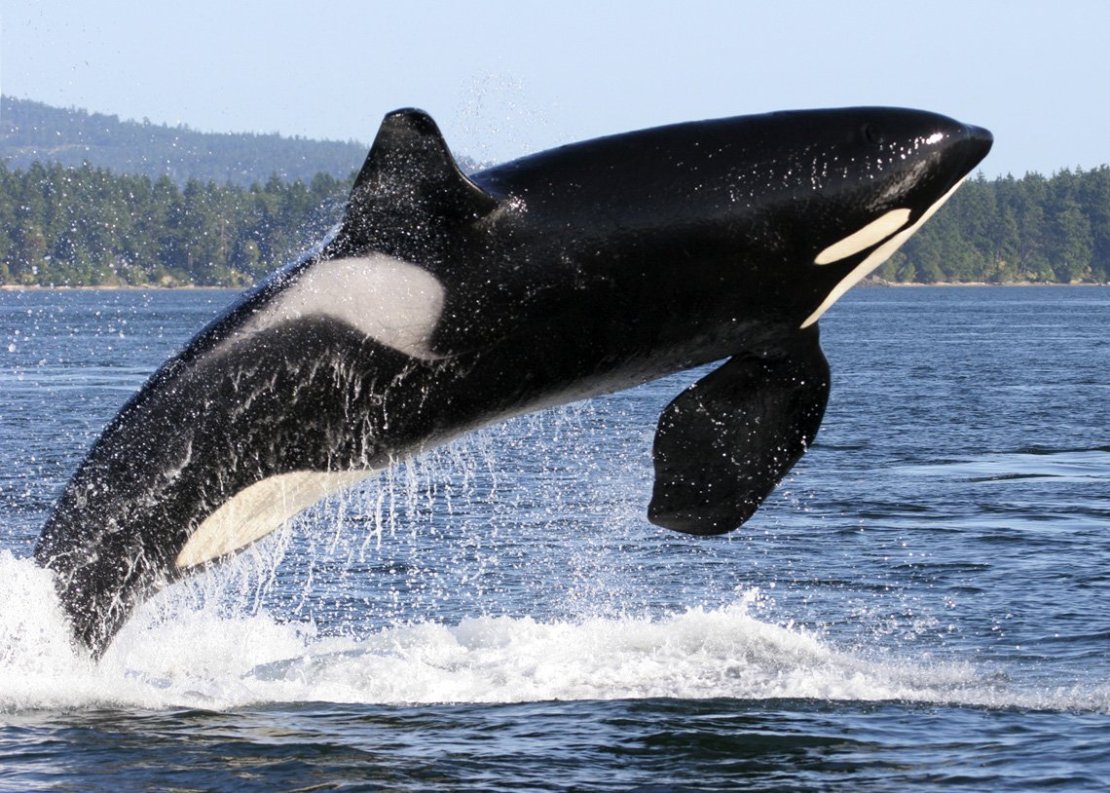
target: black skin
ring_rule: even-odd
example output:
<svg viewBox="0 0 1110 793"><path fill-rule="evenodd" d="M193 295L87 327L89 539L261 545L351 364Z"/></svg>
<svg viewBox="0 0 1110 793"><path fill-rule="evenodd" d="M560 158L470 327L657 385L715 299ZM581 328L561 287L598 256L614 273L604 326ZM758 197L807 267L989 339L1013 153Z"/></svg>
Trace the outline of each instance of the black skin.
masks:
<svg viewBox="0 0 1110 793"><path fill-rule="evenodd" d="M800 326L871 249L829 265L813 265L817 253L893 208L910 208L910 224L978 164L990 148L990 133L933 114L880 107L782 113L676 125L565 146L463 177L430 117L409 109L388 115L352 191L344 223L323 250L275 274L212 323L160 369L109 425L63 491L34 551L37 562L52 570L77 642L99 656L141 599L189 571L176 568L176 557L205 517L244 488L280 473L378 468L508 416L628 387L677 371L728 358L729 362L680 395L662 414L654 451L657 477L648 516L659 525L697 535L729 532L749 517L814 439L827 401L829 378L816 327ZM309 317L250 335L238 330L319 261L383 253L422 266L444 285L447 302L429 343L435 359L412 359L331 318Z"/></svg>

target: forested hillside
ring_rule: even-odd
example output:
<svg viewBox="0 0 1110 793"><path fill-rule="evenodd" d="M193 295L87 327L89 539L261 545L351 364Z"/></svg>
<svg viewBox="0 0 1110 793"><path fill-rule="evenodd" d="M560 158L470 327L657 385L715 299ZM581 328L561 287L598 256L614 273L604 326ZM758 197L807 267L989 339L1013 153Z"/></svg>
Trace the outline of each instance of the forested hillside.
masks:
<svg viewBox="0 0 1110 793"><path fill-rule="evenodd" d="M1091 170L1062 171L1049 178L1037 174L988 180L980 176L964 184L950 202L876 273L879 278L896 282L934 283L939 282L1037 283L1110 282L1110 165Z"/></svg>
<svg viewBox="0 0 1110 793"><path fill-rule="evenodd" d="M0 163L0 283L31 285L242 285L252 282L316 240L339 218L350 182L321 173L307 181L274 178L247 186L190 179L181 186L167 176L122 175L87 165L75 168L35 163L27 169L11 169ZM1050 178L1038 176L969 181L933 219L875 274L877 279L898 282L1036 282L1049 283L1110 281L1110 166L1088 171L1063 171Z"/></svg>
<svg viewBox="0 0 1110 793"><path fill-rule="evenodd" d="M368 150L364 143L319 141L268 134L203 133L182 125L172 126L121 120L117 117L78 109L63 109L24 99L0 97L0 160L13 169L27 169L35 161L78 167L86 162L123 174L143 174L155 179L165 175L180 186L189 179L212 180L249 186L252 182L264 182L275 174L283 180L308 182L319 172L342 178L359 169ZM374 135L378 118L367 118L366 138Z"/></svg>
<svg viewBox="0 0 1110 793"><path fill-rule="evenodd" d="M350 183L320 173L309 182L276 179L247 187L189 179L182 188L166 175L153 181L149 176L121 175L87 165L75 169L35 163L27 170L10 170L0 163L0 284L45 285L215 285L238 286L250 283L316 240L339 218Z"/></svg>

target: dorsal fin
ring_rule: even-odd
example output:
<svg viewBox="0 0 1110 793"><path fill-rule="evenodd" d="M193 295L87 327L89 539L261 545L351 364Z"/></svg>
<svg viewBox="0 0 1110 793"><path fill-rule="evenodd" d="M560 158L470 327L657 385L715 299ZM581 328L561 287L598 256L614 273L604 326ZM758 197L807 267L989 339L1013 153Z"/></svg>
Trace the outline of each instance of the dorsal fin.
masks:
<svg viewBox="0 0 1110 793"><path fill-rule="evenodd" d="M414 224L425 228L483 217L498 206L498 198L482 189L462 173L434 121L427 113L416 109L401 109L388 114L384 119L366 160L356 179L348 204L342 233L352 242L370 243L395 231L412 233Z"/></svg>

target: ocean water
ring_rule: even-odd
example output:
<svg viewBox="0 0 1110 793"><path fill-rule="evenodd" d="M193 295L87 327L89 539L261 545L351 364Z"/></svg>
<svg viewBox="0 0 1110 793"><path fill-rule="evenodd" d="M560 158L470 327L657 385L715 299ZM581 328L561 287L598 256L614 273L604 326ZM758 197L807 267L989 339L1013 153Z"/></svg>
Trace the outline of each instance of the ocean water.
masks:
<svg viewBox="0 0 1110 793"><path fill-rule="evenodd" d="M57 493L103 425L152 370L233 297L227 292L0 292L0 790L985 790L1105 790L1110 777L1110 287L855 289L822 320L823 344L833 372L833 393L818 442L750 523L728 537L699 539L656 529L644 517L651 481L650 447L658 412L697 372L494 427L417 460L313 509L230 564L166 590L141 607L98 665L72 651L48 577L30 561L34 541Z"/></svg>

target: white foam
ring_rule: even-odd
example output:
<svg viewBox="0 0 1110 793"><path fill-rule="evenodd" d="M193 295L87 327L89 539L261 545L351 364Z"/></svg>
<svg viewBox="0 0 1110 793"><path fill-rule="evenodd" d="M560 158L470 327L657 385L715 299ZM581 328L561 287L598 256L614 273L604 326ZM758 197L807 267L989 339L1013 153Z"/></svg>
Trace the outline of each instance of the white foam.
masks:
<svg viewBox="0 0 1110 793"><path fill-rule="evenodd" d="M528 617L479 617L453 625L434 623L392 624L363 637L320 636L311 624L282 624L263 613L225 613L215 606L176 612L170 620L148 604L130 621L98 665L71 651L48 573L2 550L0 564L0 712L40 709L115 707L228 709L267 703L328 702L388 704L417 703L498 703L562 699L689 698L805 698L864 701L889 700L1110 711L1110 687L1028 692L1005 688L971 664L871 657L836 647L804 629L766 622L751 615L756 593L748 592L731 605L714 609L694 608L662 618L632 616L543 621Z"/></svg>

